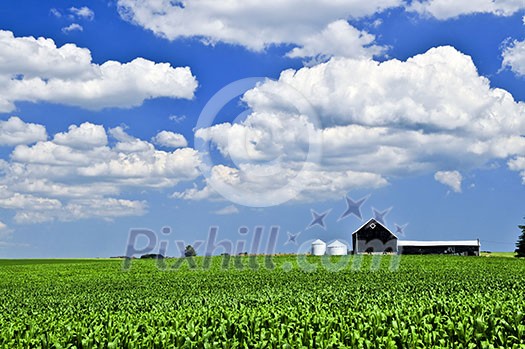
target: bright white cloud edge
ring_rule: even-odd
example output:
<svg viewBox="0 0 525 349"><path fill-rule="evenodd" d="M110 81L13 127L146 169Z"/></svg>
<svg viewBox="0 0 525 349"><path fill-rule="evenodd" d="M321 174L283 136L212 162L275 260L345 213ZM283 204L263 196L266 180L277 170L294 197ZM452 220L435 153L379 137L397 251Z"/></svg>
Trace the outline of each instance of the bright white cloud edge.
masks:
<svg viewBox="0 0 525 349"><path fill-rule="evenodd" d="M452 190L457 193L461 193L462 189L461 187L463 179L462 174L457 171L437 171L434 176L435 180L447 186Z"/></svg>
<svg viewBox="0 0 525 349"><path fill-rule="evenodd" d="M0 112L10 112L14 110L16 102L48 102L81 107L96 110L112 107L127 108L139 106L147 99L162 97L192 99L198 84L189 67L173 67L168 63L156 63L140 57L126 63L108 61L100 65L93 63L90 51L72 44L57 47L52 39L28 37L15 37L12 32L0 30Z"/></svg>

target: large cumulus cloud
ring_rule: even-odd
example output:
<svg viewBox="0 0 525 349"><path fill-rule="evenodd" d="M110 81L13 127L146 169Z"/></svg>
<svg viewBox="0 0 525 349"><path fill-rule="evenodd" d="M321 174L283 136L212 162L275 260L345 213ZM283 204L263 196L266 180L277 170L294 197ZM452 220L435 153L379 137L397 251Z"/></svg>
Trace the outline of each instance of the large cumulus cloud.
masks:
<svg viewBox="0 0 525 349"><path fill-rule="evenodd" d="M398 177L418 174L453 173L458 179L461 172L481 167L494 160L508 160L525 155L525 104L514 100L511 94L504 90L491 87L488 79L479 75L471 58L452 47L438 47L404 61L392 60L381 62L371 60L336 58L313 67L284 71L277 81L268 81L245 93L243 99L252 112L243 122L221 124L196 131L196 136L214 145L221 154L234 162L215 163L216 168L207 179L207 186L217 186L218 180L243 189L250 188L254 194L270 190L291 178L299 177L298 185L287 186L299 200L323 198L340 195L345 191L358 187L378 187ZM310 102L318 120L317 124L288 107L298 95ZM320 142L322 154L317 163L308 163L305 155L315 142ZM201 197L212 192L206 188L202 191L193 190L187 196ZM521 162L515 159L510 169L521 170Z"/></svg>
<svg viewBox="0 0 525 349"><path fill-rule="evenodd" d="M139 57L127 63L108 61L102 64L93 63L90 51L70 43L58 48L52 39L28 37L15 37L12 32L0 30L0 112L9 112L15 110L15 103L19 101L40 102L49 102L77 106L90 109L100 109L108 107L121 107L126 108L141 105L144 100L159 97L181 98L192 99L198 83L188 67L173 67L167 63L156 63Z"/></svg>
<svg viewBox="0 0 525 349"><path fill-rule="evenodd" d="M14 220L19 223L35 223L56 220L66 221L87 218L101 218L108 219L132 215L142 215L148 210L146 201L121 196L123 192L134 193L153 188L170 188L181 182L194 180L199 174L198 167L201 159L196 151L190 148L180 148L173 151L158 150L149 142L128 135L121 126L108 131L102 126L87 122L80 125L71 125L67 131L56 133L50 140L42 139L33 144L19 144L12 151L9 161L0 161L0 208L11 210L15 212ZM29 124L40 127L45 130L44 126ZM0 140L2 135L0 128Z"/></svg>

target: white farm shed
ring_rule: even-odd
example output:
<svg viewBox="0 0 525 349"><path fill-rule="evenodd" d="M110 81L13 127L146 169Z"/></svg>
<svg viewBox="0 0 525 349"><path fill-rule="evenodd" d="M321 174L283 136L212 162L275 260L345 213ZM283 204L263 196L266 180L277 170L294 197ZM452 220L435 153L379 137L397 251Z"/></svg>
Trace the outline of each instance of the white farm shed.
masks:
<svg viewBox="0 0 525 349"><path fill-rule="evenodd" d="M480 244L479 240L465 240L443 241L420 241L398 240L398 249L400 253L405 254L444 254L467 255L479 256L480 252Z"/></svg>
<svg viewBox="0 0 525 349"><path fill-rule="evenodd" d="M347 255L347 245L343 243L338 240L336 240L328 245L327 246L327 254L330 255Z"/></svg>
<svg viewBox="0 0 525 349"><path fill-rule="evenodd" d="M319 256L321 256L325 254L326 252L327 246L325 242L319 239L316 240L312 242L312 255Z"/></svg>

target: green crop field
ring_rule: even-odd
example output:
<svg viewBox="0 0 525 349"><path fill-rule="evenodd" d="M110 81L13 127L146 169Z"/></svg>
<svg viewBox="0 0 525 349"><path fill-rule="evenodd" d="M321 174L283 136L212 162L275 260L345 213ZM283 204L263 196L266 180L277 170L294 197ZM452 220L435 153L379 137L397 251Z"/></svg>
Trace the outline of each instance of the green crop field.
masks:
<svg viewBox="0 0 525 349"><path fill-rule="evenodd" d="M516 253L514 252L483 252L482 251L481 256L486 257L502 257L511 258L515 258Z"/></svg>
<svg viewBox="0 0 525 349"><path fill-rule="evenodd" d="M369 255L363 259L344 257L322 262L319 258L310 257L300 260L290 256L273 258L270 264L262 258L232 258L225 269L221 257L212 258L210 269L203 268L205 261L198 258L193 269L186 263L177 268L171 268L178 260L169 260L159 269L155 261L134 260L129 271L123 271L121 260L102 260L0 261L0 348L284 348L314 347L319 348L419 348L438 347L461 348L525 348L525 260L495 257L489 258L438 256L403 256L396 271L390 271L391 256L383 257L377 267Z"/></svg>

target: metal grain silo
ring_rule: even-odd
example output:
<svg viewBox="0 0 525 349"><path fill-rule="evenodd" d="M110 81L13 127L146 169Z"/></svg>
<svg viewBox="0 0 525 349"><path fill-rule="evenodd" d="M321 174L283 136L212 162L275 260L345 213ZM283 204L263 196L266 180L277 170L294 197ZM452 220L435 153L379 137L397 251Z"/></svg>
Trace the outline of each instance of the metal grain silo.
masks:
<svg viewBox="0 0 525 349"><path fill-rule="evenodd" d="M318 239L312 242L312 255L319 256L325 255L327 247L325 242L319 239Z"/></svg>
<svg viewBox="0 0 525 349"><path fill-rule="evenodd" d="M343 243L338 240L335 240L335 241L331 243L326 247L327 249L327 254L330 255L347 255L347 245Z"/></svg>

